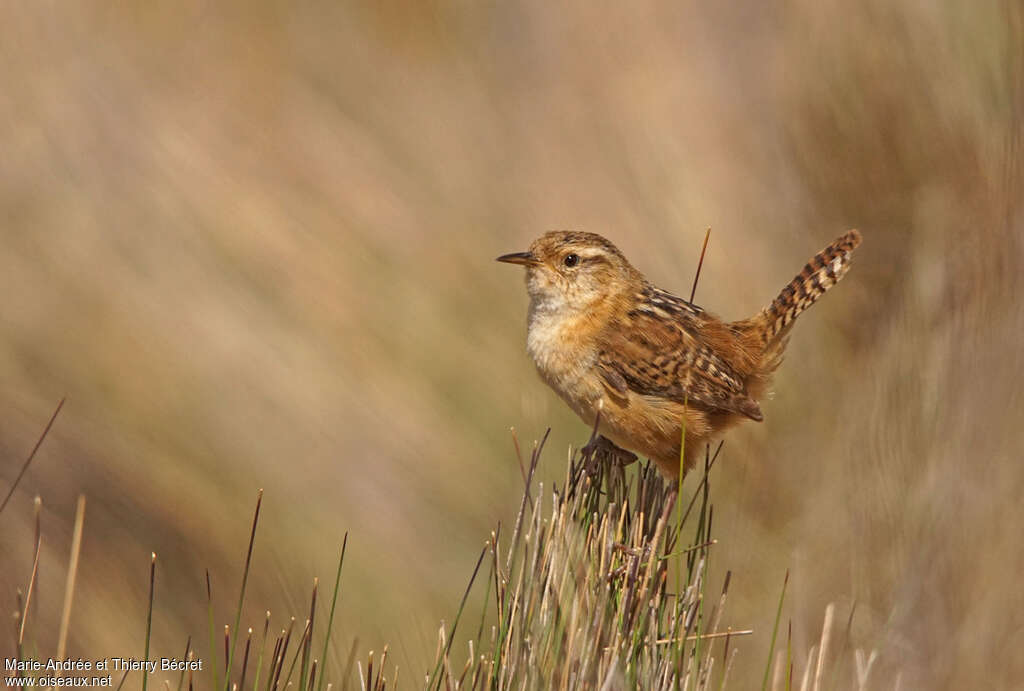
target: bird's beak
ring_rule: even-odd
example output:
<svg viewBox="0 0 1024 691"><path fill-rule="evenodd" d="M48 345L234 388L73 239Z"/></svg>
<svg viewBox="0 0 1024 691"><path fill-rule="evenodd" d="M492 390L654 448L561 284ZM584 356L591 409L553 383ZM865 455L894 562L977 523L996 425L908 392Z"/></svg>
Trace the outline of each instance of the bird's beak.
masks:
<svg viewBox="0 0 1024 691"><path fill-rule="evenodd" d="M531 252L518 252L503 255L497 258L497 261L506 263L530 266L536 265L539 263L536 257Z"/></svg>

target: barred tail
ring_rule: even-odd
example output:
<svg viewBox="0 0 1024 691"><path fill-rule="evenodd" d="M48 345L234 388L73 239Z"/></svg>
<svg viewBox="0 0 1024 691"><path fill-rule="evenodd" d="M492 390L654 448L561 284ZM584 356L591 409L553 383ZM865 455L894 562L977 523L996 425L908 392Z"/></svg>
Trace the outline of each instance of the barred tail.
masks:
<svg viewBox="0 0 1024 691"><path fill-rule="evenodd" d="M798 315L807 309L842 278L849 269L851 252L862 242L861 234L856 230L850 230L814 256L803 269L756 318L760 327L762 343L766 346L784 337Z"/></svg>

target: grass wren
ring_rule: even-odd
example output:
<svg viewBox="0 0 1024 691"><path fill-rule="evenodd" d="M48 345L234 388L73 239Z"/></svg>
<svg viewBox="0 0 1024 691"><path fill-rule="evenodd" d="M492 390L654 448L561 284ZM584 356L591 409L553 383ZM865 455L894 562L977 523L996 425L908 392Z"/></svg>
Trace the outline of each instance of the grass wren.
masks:
<svg viewBox="0 0 1024 691"><path fill-rule="evenodd" d="M843 277L849 267L850 253L862 242L860 232L851 229L813 257L775 299L752 318L727 323L693 304L652 285L610 241L594 233L554 231L539 237L526 252L502 255L498 261L525 266L529 304L527 349L543 379L589 425L598 421L598 433L612 444L648 456L668 478L678 478L682 457L688 470L704 445L741 420L763 421L759 401L781 361L794 320ZM685 451L681 453L685 419Z"/></svg>

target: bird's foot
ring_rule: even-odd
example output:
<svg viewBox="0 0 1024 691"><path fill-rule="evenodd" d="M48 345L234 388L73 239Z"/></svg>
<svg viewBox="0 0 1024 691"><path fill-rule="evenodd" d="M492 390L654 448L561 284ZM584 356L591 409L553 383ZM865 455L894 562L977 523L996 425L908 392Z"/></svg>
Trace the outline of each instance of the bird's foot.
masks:
<svg viewBox="0 0 1024 691"><path fill-rule="evenodd" d="M581 450L585 456L589 456L592 460L606 460L615 465L622 466L626 466L638 460L637 455L618 446L602 435L598 435L584 446Z"/></svg>

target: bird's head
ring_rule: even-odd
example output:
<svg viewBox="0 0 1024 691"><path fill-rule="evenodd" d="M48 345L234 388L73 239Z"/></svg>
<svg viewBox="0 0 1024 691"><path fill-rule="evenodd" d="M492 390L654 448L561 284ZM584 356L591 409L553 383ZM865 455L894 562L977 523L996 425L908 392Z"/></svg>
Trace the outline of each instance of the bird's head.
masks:
<svg viewBox="0 0 1024 691"><path fill-rule="evenodd" d="M567 313L582 312L592 308L602 301L623 293L642 278L613 244L602 236L593 233L562 231L552 231L543 235L533 242L528 251L502 255L497 261L526 266L526 283L532 306L535 310Z"/></svg>

